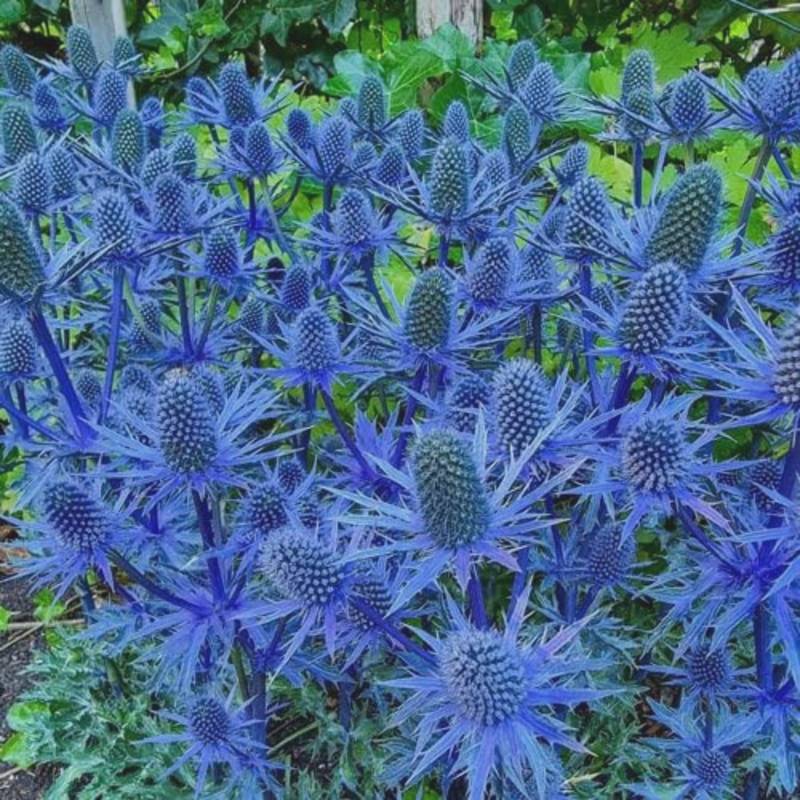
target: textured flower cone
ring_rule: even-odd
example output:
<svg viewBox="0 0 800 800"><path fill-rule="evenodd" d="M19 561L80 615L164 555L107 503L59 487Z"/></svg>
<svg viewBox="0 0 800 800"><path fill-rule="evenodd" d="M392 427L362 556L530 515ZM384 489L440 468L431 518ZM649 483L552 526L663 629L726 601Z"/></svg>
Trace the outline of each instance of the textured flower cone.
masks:
<svg viewBox="0 0 800 800"><path fill-rule="evenodd" d="M407 175L407 171L405 157L402 150L398 144L391 144L382 153L375 172L375 178L378 183L393 188L398 186L403 182Z"/></svg>
<svg viewBox="0 0 800 800"><path fill-rule="evenodd" d="M400 145L408 161L412 162L418 158L423 147L425 136L425 125L424 118L418 109L412 109L404 114L401 120L397 136Z"/></svg>
<svg viewBox="0 0 800 800"><path fill-rule="evenodd" d="M462 432L470 432L474 430L477 420L477 411L488 408L492 395L491 385L480 376L475 374L469 374L458 380L454 385L448 397L448 420L455 429Z"/></svg>
<svg viewBox="0 0 800 800"><path fill-rule="evenodd" d="M95 201L93 212L93 225L99 248L111 247L110 254L116 255L133 253L136 246L136 237L132 211L128 202L124 195L114 190L108 190L101 193Z"/></svg>
<svg viewBox="0 0 800 800"><path fill-rule="evenodd" d="M37 151L38 147L36 135L32 120L26 109L16 103L12 103L4 106L0 112L0 138L2 139L3 151L7 162L16 163L26 155Z"/></svg>
<svg viewBox="0 0 800 800"><path fill-rule="evenodd" d="M684 173L671 188L646 248L646 257L651 265L671 262L690 273L698 269L704 261L706 253L716 231L722 202L722 182L719 174L713 167L704 164L693 167Z"/></svg>
<svg viewBox="0 0 800 800"><path fill-rule="evenodd" d="M370 241L373 237L376 225L375 218L370 199L361 191L348 189L342 195L337 204L333 217L333 230L341 242L349 246L354 246Z"/></svg>
<svg viewBox="0 0 800 800"><path fill-rule="evenodd" d="M65 124L65 119L59 98L49 83L42 81L35 83L32 100L34 115L40 127L49 130L61 129Z"/></svg>
<svg viewBox="0 0 800 800"><path fill-rule="evenodd" d="M100 123L108 127L112 126L118 114L127 108L127 78L117 71L109 68L102 68L97 78L93 95L94 114Z"/></svg>
<svg viewBox="0 0 800 800"><path fill-rule="evenodd" d="M197 170L197 163L198 159L196 142L192 136L187 133L183 133L175 138L171 148L171 153L172 167L176 173L187 180L191 180L195 178Z"/></svg>
<svg viewBox="0 0 800 800"><path fill-rule="evenodd" d="M177 372L167 376L159 391L157 405L157 417L160 447L167 465L178 473L198 473L210 466L217 454L218 448L213 418L209 403L190 376Z"/></svg>
<svg viewBox="0 0 800 800"><path fill-rule="evenodd" d="M228 713L224 706L217 699L205 697L195 701L189 712L189 723L193 737L200 743L206 746L220 745L226 742L231 733L232 727L231 721Z"/></svg>
<svg viewBox="0 0 800 800"><path fill-rule="evenodd" d="M512 244L506 239L495 238L489 240L482 245L476 257L475 263L468 276L468 282L471 295L477 301L492 304L498 304L505 299L514 269L515 257Z"/></svg>
<svg viewBox="0 0 800 800"><path fill-rule="evenodd" d="M514 104L506 113L503 123L503 143L511 161L518 162L522 161L530 154L532 138L532 130L530 117L524 108L518 104Z"/></svg>
<svg viewBox="0 0 800 800"><path fill-rule="evenodd" d="M447 344L450 334L454 310L454 296L452 284L444 272L437 269L431 269L418 276L410 295L406 311L404 330L408 342L416 349L422 351L432 351L443 348Z"/></svg>
<svg viewBox="0 0 800 800"><path fill-rule="evenodd" d="M644 417L624 437L622 445L622 460L623 472L630 483L637 489L643 491L664 491L675 485L683 471L683 467L685 446L683 432L677 424L669 420Z"/></svg>
<svg viewBox="0 0 800 800"><path fill-rule="evenodd" d="M466 106L460 101L457 100L450 103L447 109L442 125L442 133L445 138L450 138L462 144L468 142L470 138L470 128L469 115Z"/></svg>
<svg viewBox="0 0 800 800"><path fill-rule="evenodd" d="M588 177L578 181L573 188L568 204L564 221L563 236L569 256L577 261L590 261L599 257L598 251L602 251L606 241L605 232L610 224L610 213L606 193L603 186L596 178Z"/></svg>
<svg viewBox="0 0 800 800"><path fill-rule="evenodd" d="M800 281L800 214L792 213L784 222L780 229L772 236L769 245L770 255L770 267L784 283L794 284Z"/></svg>
<svg viewBox="0 0 800 800"><path fill-rule="evenodd" d="M467 206L469 197L469 172L466 154L461 146L455 140L449 139L440 144L434 155L429 178L430 202L433 211L443 216L453 217L463 213Z"/></svg>
<svg viewBox="0 0 800 800"><path fill-rule="evenodd" d="M474 543L482 538L487 532L490 519L490 510L485 487L480 477L474 460L466 445L453 433L448 431L436 431L421 435L413 448L411 465L419 507L427 532L440 547L453 548Z"/></svg>
<svg viewBox="0 0 800 800"><path fill-rule="evenodd" d="M649 270L635 286L623 311L618 333L619 340L633 353L647 355L654 353L669 344L676 335L688 301L688 282L684 272L670 264L663 264Z"/></svg>
<svg viewBox="0 0 800 800"><path fill-rule="evenodd" d="M583 142L576 142L567 150L557 168L556 173L559 183L563 187L571 187L585 176L588 167L589 157L589 149L587 144Z"/></svg>
<svg viewBox="0 0 800 800"><path fill-rule="evenodd" d="M295 339L295 356L300 367L308 373L322 373L334 368L339 359L339 343L335 328L329 317L318 308L310 307L301 313L296 320L294 331Z"/></svg>
<svg viewBox="0 0 800 800"><path fill-rule="evenodd" d="M551 422L550 387L546 378L540 367L536 363L523 359L514 359L503 365L496 371L493 388L494 402L493 414L500 438L504 447L512 453L519 456Z"/></svg>
<svg viewBox="0 0 800 800"><path fill-rule="evenodd" d="M56 536L63 546L74 552L88 553L105 544L110 538L112 533L110 520L107 511L98 501L73 482L64 479L50 484L45 488L42 498L42 509L45 518L54 531Z"/></svg>
<svg viewBox="0 0 800 800"><path fill-rule="evenodd" d="M245 126L256 120L258 115L250 83L244 69L240 64L228 63L222 69L219 76L218 83L226 115L234 125Z"/></svg>
<svg viewBox="0 0 800 800"><path fill-rule="evenodd" d="M307 150L314 144L314 132L313 123L308 113L304 109L294 108L288 113L286 123L287 133L290 139L303 151Z"/></svg>
<svg viewBox="0 0 800 800"><path fill-rule="evenodd" d="M26 298L30 297L38 286L44 282L44 270L38 253L31 239L25 222L13 206L4 199L0 199L0 290L7 290Z"/></svg>
<svg viewBox="0 0 800 800"><path fill-rule="evenodd" d="M653 96L655 88L655 66L651 53L646 50L635 50L630 53L624 67L622 79L621 98L623 104L627 106L628 100L634 92L641 91Z"/></svg>
<svg viewBox="0 0 800 800"><path fill-rule="evenodd" d="M526 83L531 73L538 63L538 54L535 46L530 40L523 40L514 45L511 51L507 66L508 75L511 86L514 91L519 91Z"/></svg>
<svg viewBox="0 0 800 800"><path fill-rule="evenodd" d="M79 396L89 407L94 408L98 407L102 392L102 386L96 373L91 370L83 370L77 374L75 381L75 388Z"/></svg>
<svg viewBox="0 0 800 800"><path fill-rule="evenodd" d="M625 117L625 130L632 139L641 141L647 138L651 132L645 121L652 121L655 116L655 102L652 93L642 90L635 90L629 94L626 100L626 110L631 114Z"/></svg>
<svg viewBox="0 0 800 800"><path fill-rule="evenodd" d="M289 522L286 499L283 493L278 487L269 484L265 484L256 487L249 492L244 502L242 512L243 520L249 531L260 539L265 538L274 531L286 526Z"/></svg>
<svg viewBox="0 0 800 800"><path fill-rule="evenodd" d="M673 126L679 131L685 134L690 134L698 129L702 125L708 114L708 99L706 90L701 77L696 73L692 72L677 81L672 90L669 105L669 112Z"/></svg>
<svg viewBox="0 0 800 800"><path fill-rule="evenodd" d="M780 339L780 346L774 370L773 386L781 401L789 405L796 406L800 405L800 317L794 316L783 332Z"/></svg>
<svg viewBox="0 0 800 800"><path fill-rule="evenodd" d="M36 75L30 62L23 52L14 45L6 44L0 51L0 69L5 83L13 92L23 95L30 95L36 81Z"/></svg>
<svg viewBox="0 0 800 800"><path fill-rule="evenodd" d="M204 262L206 272L212 277L218 280L229 280L237 276L241 270L242 256L238 235L231 228L216 228L207 237Z"/></svg>
<svg viewBox="0 0 800 800"><path fill-rule="evenodd" d="M325 174L329 176L334 175L344 168L348 161L351 147L351 138L350 129L346 121L338 117L329 117L320 125L317 141L317 148L319 160Z"/></svg>
<svg viewBox="0 0 800 800"><path fill-rule="evenodd" d="M189 190L184 180L176 175L167 174L158 179L154 188L154 196L156 208L156 219L158 227L161 231L169 233L180 233L185 231L189 228L191 216Z"/></svg>
<svg viewBox="0 0 800 800"><path fill-rule="evenodd" d="M77 169L74 157L67 147L63 145L57 145L50 150L47 159L47 164L52 195L54 201L61 201L71 198L76 194L77 188L76 175Z"/></svg>
<svg viewBox="0 0 800 800"><path fill-rule="evenodd" d="M138 113L129 109L125 109L118 114L115 120L112 133L112 162L130 174L138 174L141 169L145 157L146 141L145 130Z"/></svg>
<svg viewBox="0 0 800 800"><path fill-rule="evenodd" d="M45 161L36 153L28 153L19 163L14 178L14 197L19 206L26 210L39 213L44 212L47 208L51 198L50 178Z"/></svg>
<svg viewBox="0 0 800 800"><path fill-rule="evenodd" d="M387 102L383 86L380 80L374 76L367 76L363 81L359 90L357 102L357 116L360 124L370 130L378 130L385 124L387 116Z"/></svg>
<svg viewBox="0 0 800 800"><path fill-rule="evenodd" d="M533 70L524 86L522 93L522 103L530 115L538 117L548 117L552 112L558 82L552 66L547 62L540 62Z"/></svg>
<svg viewBox="0 0 800 800"><path fill-rule="evenodd" d="M67 30L66 44L67 59L78 76L87 82L91 80L98 68L99 62L90 34L85 27L78 25L73 25Z"/></svg>
<svg viewBox="0 0 800 800"><path fill-rule="evenodd" d="M290 310L296 312L304 310L309 304L311 299L312 285L310 270L301 263L295 263L286 272L281 287L281 303Z"/></svg>
<svg viewBox="0 0 800 800"><path fill-rule="evenodd" d="M37 344L29 324L23 319L14 319L6 321L0 333L0 373L9 376L30 376L35 372L37 361Z"/></svg>
<svg viewBox="0 0 800 800"><path fill-rule="evenodd" d="M117 69L123 69L130 70L135 63L137 54L132 40L126 36L117 36L114 41L112 51L112 64Z"/></svg>
<svg viewBox="0 0 800 800"><path fill-rule="evenodd" d="M157 148L148 153L143 164L140 176L143 184L147 189L152 191L157 180L164 175L170 173L173 168L173 162L170 153L166 150L162 148Z"/></svg>
<svg viewBox="0 0 800 800"><path fill-rule="evenodd" d="M613 585L621 581L625 576L635 557L635 543L631 538L623 542L619 530L609 526L599 531L592 540L587 558L587 571L592 580L597 584L603 586Z"/></svg>

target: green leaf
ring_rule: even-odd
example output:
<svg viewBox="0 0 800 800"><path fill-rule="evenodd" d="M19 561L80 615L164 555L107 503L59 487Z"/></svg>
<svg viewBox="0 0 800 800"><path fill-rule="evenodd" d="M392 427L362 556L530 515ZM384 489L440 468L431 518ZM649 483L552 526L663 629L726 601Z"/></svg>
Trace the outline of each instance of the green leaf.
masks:
<svg viewBox="0 0 800 800"><path fill-rule="evenodd" d="M26 738L24 734L20 732L15 732L0 744L0 762L6 762L20 768L25 769L31 766L35 761L35 757L28 746Z"/></svg>
<svg viewBox="0 0 800 800"><path fill-rule="evenodd" d="M367 74L381 74L377 64L359 52L348 50L336 54L334 58L334 66L335 76L325 84L325 91L336 96L344 96L356 93Z"/></svg>
<svg viewBox="0 0 800 800"><path fill-rule="evenodd" d="M62 615L65 611L65 605L55 599L55 595L51 589L43 589L36 594L34 598L34 616L37 620L48 623Z"/></svg>
<svg viewBox="0 0 800 800"><path fill-rule="evenodd" d="M13 615L13 612L6 608L0 605L0 633L4 632L8 629L8 625Z"/></svg>
<svg viewBox="0 0 800 800"><path fill-rule="evenodd" d="M41 701L27 700L29 701L18 702L11 705L7 713L7 723L12 730L19 731L23 731L35 721L51 714L47 705Z"/></svg>
<svg viewBox="0 0 800 800"><path fill-rule="evenodd" d="M60 7L60 0L34 0L34 5L35 5L53 14L57 13Z"/></svg>
<svg viewBox="0 0 800 800"><path fill-rule="evenodd" d="M408 41L399 43L393 46L386 59L388 74L386 82L390 98L390 111L394 114L416 104L418 90L427 79L445 73L441 59L417 43Z"/></svg>
<svg viewBox="0 0 800 800"><path fill-rule="evenodd" d="M157 45L168 37L176 27L180 32L185 30L187 17L198 10L197 0L165 0L159 5L160 13L158 17L144 26L137 37L140 42L148 44Z"/></svg>
<svg viewBox="0 0 800 800"><path fill-rule="evenodd" d="M441 60L443 68L449 71L455 70L463 61L474 59L474 48L468 37L453 25L449 23L440 28L432 35L417 45Z"/></svg>
<svg viewBox="0 0 800 800"><path fill-rule="evenodd" d="M22 21L25 16L25 10L22 4L16 0L0 0L0 24L9 25L13 25Z"/></svg>
<svg viewBox="0 0 800 800"><path fill-rule="evenodd" d="M330 33L337 34L341 32L354 16L356 11L356 4L355 0L330 0L330 2L324 3L322 8L319 13L320 18Z"/></svg>

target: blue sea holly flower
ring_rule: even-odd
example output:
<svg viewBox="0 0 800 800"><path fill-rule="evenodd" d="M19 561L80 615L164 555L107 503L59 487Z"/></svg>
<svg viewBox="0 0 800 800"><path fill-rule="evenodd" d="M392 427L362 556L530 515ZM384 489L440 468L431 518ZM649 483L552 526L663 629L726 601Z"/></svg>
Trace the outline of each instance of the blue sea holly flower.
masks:
<svg viewBox="0 0 800 800"><path fill-rule="evenodd" d="M733 714L725 708L719 708L714 718L709 718L710 726L702 724L694 712L694 704L686 702L674 709L653 700L651 706L654 720L668 729L673 735L661 738L648 737L645 741L656 753L668 755L672 776L665 787L646 782L629 785L628 789L648 800L662 799L664 787L679 797L692 797L698 800L716 800L735 797L733 779L732 757L747 747L757 734L761 722L756 715L744 713Z"/></svg>
<svg viewBox="0 0 800 800"><path fill-rule="evenodd" d="M520 91L520 102L537 125L551 124L557 122L562 118L564 113L563 108L567 95L560 83L552 66L546 62L540 62L534 67L525 83Z"/></svg>
<svg viewBox="0 0 800 800"><path fill-rule="evenodd" d="M409 463L403 473L374 459L400 488L404 499L395 505L373 501L365 496L342 493L361 507L363 513L346 516L348 521L382 531L395 538L390 549L394 552L413 552L414 565L406 583L394 598L392 611L399 609L425 588L436 582L441 574L453 571L463 590L478 562L485 560L499 564L515 572L519 570L516 558L502 544L528 541L532 532L547 524L539 515L534 504L555 486L566 480L566 473L558 475L530 490L518 491L512 488L524 465L524 458L511 461L499 482L490 484L489 477L494 465L488 460L485 425L481 418L471 443L450 429L433 429L419 433L412 447Z"/></svg>
<svg viewBox="0 0 800 800"><path fill-rule="evenodd" d="M84 83L91 83L100 65L89 31L81 25L73 25L68 28L66 36L66 50L68 62L76 77Z"/></svg>
<svg viewBox="0 0 800 800"><path fill-rule="evenodd" d="M284 143L294 159L299 163L305 172L325 185L332 185L346 182L352 155L352 130L347 120L340 115L334 115L324 118L315 131L313 144L309 147L300 147L291 140L284 140Z"/></svg>
<svg viewBox="0 0 800 800"><path fill-rule="evenodd" d="M420 109L410 109L399 118L395 135L400 146L409 164L413 164L419 157L425 143L426 131L424 118Z"/></svg>
<svg viewBox="0 0 800 800"><path fill-rule="evenodd" d="M185 745L186 749L164 774L163 779L179 770L188 762L197 762L194 798L201 798L211 776L215 786L230 796L238 790L255 791L248 779L253 772L264 785L275 785L271 773L276 766L265 759L265 746L254 738L252 728L259 723L244 709L234 709L230 698L223 700L210 693L198 694L186 701L184 713L164 711L159 716L182 729L178 732L162 734L144 739L140 744ZM227 769L221 787L217 785L222 767Z"/></svg>
<svg viewBox="0 0 800 800"><path fill-rule="evenodd" d="M15 316L3 318L0 333L0 374L4 379L9 381L30 380L38 376L38 345L28 322L24 318Z"/></svg>
<svg viewBox="0 0 800 800"><path fill-rule="evenodd" d="M166 129L166 115L161 100L154 96L148 96L143 101L140 108L140 114L146 133L148 150L152 151L160 146L163 135Z"/></svg>
<svg viewBox="0 0 800 800"><path fill-rule="evenodd" d="M581 495L603 495L609 498L615 493L621 493L625 503L621 507L629 511L623 526L623 538L630 536L648 513L671 514L683 508L692 510L726 530L730 529L729 521L710 503L708 480L720 473L741 468L746 463L733 461L716 463L705 461L701 455L718 433L714 428L694 425L689 418L689 410L696 396L669 397L653 407L648 394L639 402L629 405L620 415L620 436L608 448L595 452L598 464L594 480L571 491Z"/></svg>
<svg viewBox="0 0 800 800"><path fill-rule="evenodd" d="M605 189L601 182L595 178L590 177L579 180L573 187L570 194L563 226L563 240L561 244L565 258L580 264L591 263L602 256L606 246L610 224L610 211Z"/></svg>
<svg viewBox="0 0 800 800"><path fill-rule="evenodd" d="M39 148L35 129L30 114L22 105L15 103L7 103L0 111L0 140L2 144L4 160L9 165L14 165L27 154L37 152Z"/></svg>
<svg viewBox="0 0 800 800"><path fill-rule="evenodd" d="M689 72L671 85L667 101L660 105L660 111L668 125L672 136L676 141L692 142L709 135L720 122L720 116L709 109L708 93L705 82L697 72Z"/></svg>
<svg viewBox="0 0 800 800"><path fill-rule="evenodd" d="M48 211L51 199L50 176L44 159L37 153L29 153L18 163L14 178L14 197L19 207L28 214L35 217Z"/></svg>
<svg viewBox="0 0 800 800"><path fill-rule="evenodd" d="M11 44L5 44L0 51L0 70L7 90L17 95L30 96L32 92L37 79L33 66L27 56L17 47Z"/></svg>
<svg viewBox="0 0 800 800"><path fill-rule="evenodd" d="M96 570L108 586L114 586L110 555L113 548L119 542L122 517L106 505L90 483L75 476L53 478L38 493L40 516L36 522L19 522L20 526L31 533L26 539L26 546L33 556L18 564L20 575L30 577L36 586L55 585L58 599L77 581L84 578L90 570Z"/></svg>
<svg viewBox="0 0 800 800"><path fill-rule="evenodd" d="M526 39L518 42L512 47L505 67L509 84L512 91L519 91L525 84L534 68L539 61L538 53L535 45L531 41Z"/></svg>
<svg viewBox="0 0 800 800"><path fill-rule="evenodd" d="M38 81L33 88L32 101L32 110L35 123L42 130L50 134L58 135L67 130L72 120L67 115L63 108L61 96L49 81Z"/></svg>
<svg viewBox="0 0 800 800"><path fill-rule="evenodd" d="M123 408L118 408L118 416L125 430L104 430L103 435L118 456L118 462L111 469L112 475L123 474L130 483L144 491L149 487L158 487L148 498L152 505L182 487L188 487L202 493L215 484L242 486L246 484L242 472L263 458L266 450L283 439L282 434L253 436L253 426L269 417L276 398L257 381L239 385L226 397L219 413L215 413L208 389L193 374L182 369L175 369L167 373L158 388L154 419L144 419L131 415Z"/></svg>
<svg viewBox="0 0 800 800"><path fill-rule="evenodd" d="M557 747L580 752L584 749L554 712L554 707L569 707L603 698L608 690L576 687L574 679L590 670L597 662L572 654L580 626L574 626L536 644L521 637L530 588L522 592L502 632L496 629L480 630L468 622L452 600L447 601L449 628L442 637L424 636L436 656L433 664L406 677L388 680L385 685L410 695L391 717L396 726L415 722L413 751L409 753L409 783L415 783L441 761L450 775L466 775L468 800L481 800L493 775L503 776L519 787L525 786L527 776L533 774L536 786L547 785L558 763Z"/></svg>
<svg viewBox="0 0 800 800"><path fill-rule="evenodd" d="M264 622L295 616L301 621L286 648L283 658L285 663L312 633L321 626L327 651L332 657L337 647L337 618L345 602L349 571L335 549L327 544L315 533L300 529L286 528L270 535L262 546L260 563L262 575L268 586L268 592L277 599L267 603L261 617Z"/></svg>
<svg viewBox="0 0 800 800"><path fill-rule="evenodd" d="M470 125L469 114L465 105L460 100L455 100L448 105L442 125L442 132L443 138L450 138L461 144L467 144L470 140Z"/></svg>

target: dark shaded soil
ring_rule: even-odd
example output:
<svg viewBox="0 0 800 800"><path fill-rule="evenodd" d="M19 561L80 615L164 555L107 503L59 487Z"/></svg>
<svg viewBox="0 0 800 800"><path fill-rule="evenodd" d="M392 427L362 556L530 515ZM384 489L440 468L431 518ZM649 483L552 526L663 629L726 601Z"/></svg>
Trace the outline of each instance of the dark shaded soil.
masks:
<svg viewBox="0 0 800 800"><path fill-rule="evenodd" d="M0 636L0 665L0 743L12 733L6 722L6 715L9 708L31 683L32 677L24 671L36 648L42 645L41 633L37 631L20 638L23 631L10 630ZM17 770L11 765L0 761L0 797L4 800L37 800L42 797L54 778L55 769L47 766L32 767L28 770ZM33 608L27 585L22 581L10 580L11 572L0 562L0 606L15 612L11 622L18 623L30 621ZM3 531L0 531L0 549L3 544ZM8 645L12 640L16 640L14 644Z"/></svg>

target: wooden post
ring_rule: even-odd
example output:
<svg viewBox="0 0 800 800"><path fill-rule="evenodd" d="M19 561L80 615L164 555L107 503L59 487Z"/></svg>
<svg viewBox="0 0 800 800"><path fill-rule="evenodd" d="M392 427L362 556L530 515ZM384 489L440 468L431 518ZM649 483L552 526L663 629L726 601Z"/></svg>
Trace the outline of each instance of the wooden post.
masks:
<svg viewBox="0 0 800 800"><path fill-rule="evenodd" d="M482 38L483 32L483 0L416 0L416 17L417 33L420 38L430 36L441 26L447 23L452 23L476 45Z"/></svg>
<svg viewBox="0 0 800 800"><path fill-rule="evenodd" d="M118 36L123 36L127 35L124 4L124 0L70 0L70 10L73 23L81 25L88 29L99 59L110 62L112 58L114 40Z"/></svg>

